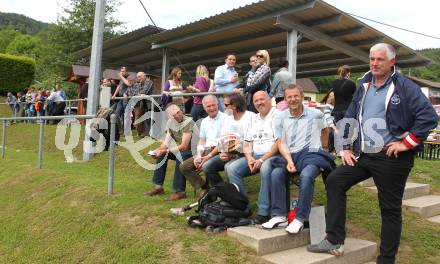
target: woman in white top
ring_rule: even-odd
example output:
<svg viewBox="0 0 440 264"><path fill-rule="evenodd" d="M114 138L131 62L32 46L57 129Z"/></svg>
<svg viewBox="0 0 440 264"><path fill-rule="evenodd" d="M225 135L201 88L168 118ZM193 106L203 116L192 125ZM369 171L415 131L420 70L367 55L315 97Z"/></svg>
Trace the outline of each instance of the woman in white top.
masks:
<svg viewBox="0 0 440 264"><path fill-rule="evenodd" d="M183 93L184 90L183 87L181 78L182 74L182 70L178 67L174 67L168 77L168 81L164 84L162 95L162 108L165 109L170 102L171 104L171 102L176 105L181 109L184 114L185 112L185 104L183 96L176 96L170 97L171 93L176 93L178 92Z"/></svg>

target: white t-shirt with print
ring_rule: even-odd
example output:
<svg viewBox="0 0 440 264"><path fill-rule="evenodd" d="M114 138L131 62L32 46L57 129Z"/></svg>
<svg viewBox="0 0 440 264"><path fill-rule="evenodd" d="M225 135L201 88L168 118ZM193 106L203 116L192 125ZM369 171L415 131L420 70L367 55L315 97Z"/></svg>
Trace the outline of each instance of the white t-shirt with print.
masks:
<svg viewBox="0 0 440 264"><path fill-rule="evenodd" d="M270 151L277 139L275 131L275 124L274 120L280 112L280 111L273 107L268 114L263 120L259 114L255 115L255 117L251 119L251 122L249 126L248 132L245 137L245 141L252 142L252 150L254 154L258 155L262 155Z"/></svg>

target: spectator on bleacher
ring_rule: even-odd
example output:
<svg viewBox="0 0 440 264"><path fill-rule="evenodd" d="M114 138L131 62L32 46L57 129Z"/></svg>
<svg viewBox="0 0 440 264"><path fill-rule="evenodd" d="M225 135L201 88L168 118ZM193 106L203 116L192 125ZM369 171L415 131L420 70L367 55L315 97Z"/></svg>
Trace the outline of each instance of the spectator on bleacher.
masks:
<svg viewBox="0 0 440 264"><path fill-rule="evenodd" d="M215 156L210 159L201 166L206 176L208 181L211 186L223 181L219 173L219 172L224 170L225 166L235 160L243 156L242 146L245 136L249 129L250 120L256 115L254 113L246 110L246 102L244 96L237 94L232 94L229 96L224 96L224 104L226 108L225 111L228 115L225 119L220 135L221 136L220 141L225 141L225 144L220 144L210 153ZM232 149L229 145L233 145Z"/></svg>
<svg viewBox="0 0 440 264"><path fill-rule="evenodd" d="M280 57L282 58L279 58L277 64L279 68L277 72L274 75L269 95L272 97L275 97L275 100L277 104L282 101L284 100L284 91L286 87L290 84L292 84L293 80L292 74L289 70L288 68L289 62L284 57Z"/></svg>
<svg viewBox="0 0 440 264"><path fill-rule="evenodd" d="M288 104L288 108L277 117L275 126L278 150L284 158L276 158L273 163L274 168L270 176L271 182L271 210L272 218L267 222L263 224L263 228L273 228L281 225L286 226L287 222L286 215L286 179L296 172L299 174L300 182L297 208L295 219L287 226L286 231L292 234L296 234L300 232L304 226L304 222L308 221L310 213L314 190L315 179L323 170L326 174L335 168L334 157L322 149L321 144L321 133L327 133L327 124L321 111L307 107L303 105L304 96L303 89L297 85L292 84L286 87L284 97Z"/></svg>
<svg viewBox="0 0 440 264"><path fill-rule="evenodd" d="M210 87L210 83L209 74L207 68L203 65L198 65L196 69L196 78L195 83L191 86L187 86L187 90L195 93L208 92L208 91ZM202 100L204 96L195 96L193 101L193 105L191 111L191 115L192 117L195 122L201 118L203 118L207 116L207 114L202 104Z"/></svg>
<svg viewBox="0 0 440 264"><path fill-rule="evenodd" d="M168 161L171 159L176 161L174 172L173 187L174 193L169 198L169 200L177 200L186 198L185 187L186 189L186 181L179 168L181 162L191 157L191 138L194 127L194 123L192 119L184 115L180 107L171 103L167 108L166 111L169 117L166 128L166 134L163 143L156 149L152 151L152 156L157 160L156 167L152 180L154 186L152 190L144 193L144 195L149 196L164 194L164 190L163 185L166 173Z"/></svg>
<svg viewBox="0 0 440 264"><path fill-rule="evenodd" d="M238 78L238 74L234 67L236 63L236 56L231 53L227 53L225 60L225 64L216 68L214 76L215 90L217 92L232 92L239 85ZM219 106L219 110L223 112L225 111L225 105L223 101L223 96L218 94Z"/></svg>
<svg viewBox="0 0 440 264"><path fill-rule="evenodd" d="M123 97L127 98L140 95L151 95L154 89L154 83L148 78L144 72L138 72L136 76L136 81L133 85L129 87ZM145 120L137 124L136 120L142 116L150 107L149 101L145 100L141 100L136 103L133 110L135 119L134 127L136 128L139 138L145 137L149 130L149 121Z"/></svg>
<svg viewBox="0 0 440 264"><path fill-rule="evenodd" d="M115 99L117 97L123 97L124 94L130 85L130 83L128 79L129 75L129 73L126 67L121 67L120 72L117 74L120 79L119 85L117 86L116 90L112 96L112 99ZM127 103L127 100L118 100L115 111L119 116L122 119Z"/></svg>
<svg viewBox="0 0 440 264"><path fill-rule="evenodd" d="M249 64L251 67L244 77L242 82L234 89L234 92L239 93L243 92L243 89L246 87L247 81L250 77L252 77L256 70L257 66L257 59L256 55L252 55L249 59Z"/></svg>
<svg viewBox="0 0 440 264"><path fill-rule="evenodd" d="M32 87L29 87L25 96L25 103L26 101L25 108L25 116L27 117L31 117L35 115L35 113L34 104L36 95Z"/></svg>
<svg viewBox="0 0 440 264"><path fill-rule="evenodd" d="M183 97L184 96L170 96L172 92L173 93L183 93L184 89L182 79L181 80L182 74L182 70L178 67L174 67L168 77L168 80L163 84L162 99L162 108L165 109L167 108L168 104L172 103L178 106L182 111L182 113L185 113L185 101Z"/></svg>
<svg viewBox="0 0 440 264"><path fill-rule="evenodd" d="M258 199L258 213L255 220L257 224L261 224L270 220L270 176L272 168L271 163L278 151L275 145L277 139L275 131L274 122L275 118L280 112L273 107L272 108L271 99L266 91L257 91L253 97L253 102L258 112L256 116L251 119L244 141L243 150L245 156L231 162L225 166L225 172L229 179L229 182L236 184L239 188L240 192L247 196L245 185L244 178L248 176L260 173L260 189Z"/></svg>
<svg viewBox="0 0 440 264"><path fill-rule="evenodd" d="M208 95L202 98L203 107L209 116L203 119L200 125L199 140L197 148L197 155L186 160L180 165L180 169L184 177L190 182L194 189L200 189L202 190L199 195L200 198L206 193L209 187L208 182L203 180L200 174L203 164L213 157L213 150L217 145L221 130L223 126L226 115L218 110L218 101L216 96L212 95Z"/></svg>
<svg viewBox="0 0 440 264"><path fill-rule="evenodd" d="M270 62L270 58L269 53L265 50L260 50L256 52L257 62L257 66L254 74L247 79L246 87L243 90L246 97L247 109L252 112L256 113L257 111L254 106L252 100L254 93L261 90L269 93L271 84L270 86L271 71L269 66Z"/></svg>
<svg viewBox="0 0 440 264"><path fill-rule="evenodd" d="M338 68L338 72L339 78L332 82L332 89L334 96L335 101L333 110L332 114L335 118L335 122L337 122L343 118L348 107L352 100L354 92L356 91L356 84L350 80L351 68L347 65L343 65Z"/></svg>

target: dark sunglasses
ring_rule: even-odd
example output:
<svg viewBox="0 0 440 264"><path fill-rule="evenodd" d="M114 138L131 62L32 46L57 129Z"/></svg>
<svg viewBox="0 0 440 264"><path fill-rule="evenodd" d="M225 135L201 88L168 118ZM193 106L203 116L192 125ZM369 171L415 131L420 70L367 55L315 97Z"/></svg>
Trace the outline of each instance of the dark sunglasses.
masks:
<svg viewBox="0 0 440 264"><path fill-rule="evenodd" d="M231 103L224 103L225 107L227 107L231 105Z"/></svg>
<svg viewBox="0 0 440 264"><path fill-rule="evenodd" d="M264 56L260 54L257 54L256 57L259 58L264 58Z"/></svg>

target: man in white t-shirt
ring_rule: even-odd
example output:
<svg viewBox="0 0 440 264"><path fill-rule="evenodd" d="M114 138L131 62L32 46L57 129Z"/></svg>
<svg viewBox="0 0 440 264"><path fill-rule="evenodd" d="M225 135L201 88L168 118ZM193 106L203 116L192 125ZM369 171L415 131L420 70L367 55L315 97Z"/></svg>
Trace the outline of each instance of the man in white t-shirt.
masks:
<svg viewBox="0 0 440 264"><path fill-rule="evenodd" d="M214 156L212 153L218 142L224 121L227 115L219 111L217 97L213 95L207 95L202 100L202 105L208 116L202 120L200 127L199 140L197 147L197 153L195 157L192 157L184 161L180 166L180 170L185 178L187 179L196 190L200 188L201 190L199 197L203 197L209 189L208 182L203 180L199 173L203 164Z"/></svg>
<svg viewBox="0 0 440 264"><path fill-rule="evenodd" d="M270 219L270 185L271 161L276 153L278 152L275 143L277 139L274 127L274 121L279 112L271 104L271 99L266 91L258 91L253 96L253 103L259 113L252 118L248 128L243 147L245 156L236 160L229 162L225 167L225 172L229 179L229 182L237 185L242 193L246 196L246 191L244 179L246 177L260 172L261 179L260 190L258 200L258 214L255 220L258 224L262 224Z"/></svg>
<svg viewBox="0 0 440 264"><path fill-rule="evenodd" d="M202 168L210 185L213 186L222 181L223 180L218 172L224 170L225 165L243 156L241 147L245 136L249 128L250 121L256 114L246 110L246 102L244 96L237 94L233 94L229 96L224 96L225 113L230 115L225 118L221 132L218 146L211 151L210 155L215 155L202 165Z"/></svg>

